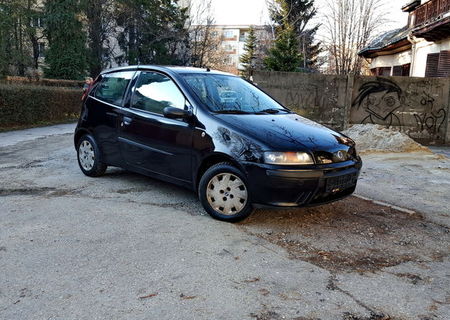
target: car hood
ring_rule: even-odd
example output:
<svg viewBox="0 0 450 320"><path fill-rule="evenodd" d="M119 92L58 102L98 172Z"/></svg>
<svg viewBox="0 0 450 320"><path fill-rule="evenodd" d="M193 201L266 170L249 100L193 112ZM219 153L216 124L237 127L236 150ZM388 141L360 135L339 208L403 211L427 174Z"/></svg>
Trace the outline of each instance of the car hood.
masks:
<svg viewBox="0 0 450 320"><path fill-rule="evenodd" d="M284 151L324 151L333 152L343 148L345 136L310 120L293 113L288 114L262 115L244 115L218 114L217 117L229 125L238 129L242 133L248 135L262 144L271 150Z"/></svg>

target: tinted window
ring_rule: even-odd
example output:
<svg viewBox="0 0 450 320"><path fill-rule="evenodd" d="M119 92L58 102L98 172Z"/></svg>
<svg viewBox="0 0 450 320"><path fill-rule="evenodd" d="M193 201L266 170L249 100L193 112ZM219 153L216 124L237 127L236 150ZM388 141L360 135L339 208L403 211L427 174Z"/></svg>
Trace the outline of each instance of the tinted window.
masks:
<svg viewBox="0 0 450 320"><path fill-rule="evenodd" d="M153 72L142 72L138 80L135 91L132 98L131 105L134 108L143 110L155 113L162 114L165 107L175 107L181 109L185 109L185 98L173 81L165 75Z"/></svg>
<svg viewBox="0 0 450 320"><path fill-rule="evenodd" d="M238 77L232 76L212 74L197 74L193 73L183 75L188 84L200 99L211 111L218 112L233 112L262 113L269 109L272 113L281 112L290 112L259 89Z"/></svg>
<svg viewBox="0 0 450 320"><path fill-rule="evenodd" d="M135 71L128 71L126 72L119 72L107 74L103 76L101 81L98 85L95 93L95 97L109 103L116 105L121 105L122 103L125 91Z"/></svg>

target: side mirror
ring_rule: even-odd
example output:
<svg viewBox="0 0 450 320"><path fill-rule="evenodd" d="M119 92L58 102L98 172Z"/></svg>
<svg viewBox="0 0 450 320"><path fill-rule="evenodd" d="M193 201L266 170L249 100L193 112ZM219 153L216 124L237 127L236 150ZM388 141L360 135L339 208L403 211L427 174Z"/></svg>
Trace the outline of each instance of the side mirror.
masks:
<svg viewBox="0 0 450 320"><path fill-rule="evenodd" d="M192 116L192 112L190 111L177 108L173 107L165 107L163 111L164 116L171 119L186 119L191 117Z"/></svg>

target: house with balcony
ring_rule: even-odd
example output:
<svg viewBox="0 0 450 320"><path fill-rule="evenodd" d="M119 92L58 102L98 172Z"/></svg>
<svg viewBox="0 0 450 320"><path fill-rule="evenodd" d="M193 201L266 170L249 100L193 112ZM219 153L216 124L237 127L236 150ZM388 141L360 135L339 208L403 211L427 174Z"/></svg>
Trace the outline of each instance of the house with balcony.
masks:
<svg viewBox="0 0 450 320"><path fill-rule="evenodd" d="M408 13L408 20L405 27L387 32L375 40L367 47L358 54L369 61L372 74L383 76L441 77L450 77L450 0L414 0L407 3L401 10Z"/></svg>

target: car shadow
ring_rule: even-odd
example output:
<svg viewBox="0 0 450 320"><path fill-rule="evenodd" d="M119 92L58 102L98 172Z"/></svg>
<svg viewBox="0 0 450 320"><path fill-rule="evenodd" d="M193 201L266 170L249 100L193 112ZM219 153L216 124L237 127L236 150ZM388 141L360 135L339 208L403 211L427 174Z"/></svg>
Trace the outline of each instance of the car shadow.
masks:
<svg viewBox="0 0 450 320"><path fill-rule="evenodd" d="M138 202L144 205L151 205L165 207L172 207L179 210L185 211L191 215L206 215L199 201L195 192L186 188L167 182L119 168L114 167L108 169L103 178L109 180L111 192L116 194L119 197L125 198L130 201Z"/></svg>

